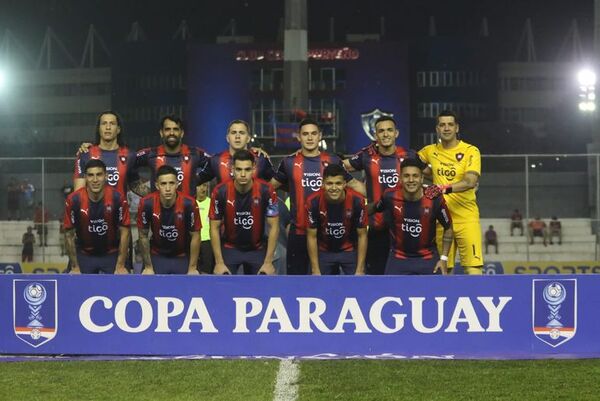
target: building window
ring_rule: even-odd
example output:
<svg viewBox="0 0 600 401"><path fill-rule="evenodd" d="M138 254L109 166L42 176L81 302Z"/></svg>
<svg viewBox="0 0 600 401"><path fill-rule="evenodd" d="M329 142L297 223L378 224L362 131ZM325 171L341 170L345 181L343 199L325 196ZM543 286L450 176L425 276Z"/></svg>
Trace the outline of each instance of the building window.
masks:
<svg viewBox="0 0 600 401"><path fill-rule="evenodd" d="M439 85L439 75L438 71L430 71L429 74L429 86L434 87L438 87Z"/></svg>
<svg viewBox="0 0 600 401"><path fill-rule="evenodd" d="M426 87L426 73L422 71L418 72L417 73L417 86L420 87Z"/></svg>

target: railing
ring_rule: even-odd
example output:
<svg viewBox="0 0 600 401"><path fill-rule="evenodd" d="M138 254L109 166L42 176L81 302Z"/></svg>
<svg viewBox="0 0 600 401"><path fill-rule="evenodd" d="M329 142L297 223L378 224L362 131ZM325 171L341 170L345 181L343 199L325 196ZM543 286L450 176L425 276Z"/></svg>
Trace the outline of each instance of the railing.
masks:
<svg viewBox="0 0 600 401"><path fill-rule="evenodd" d="M528 155L482 155L482 174L478 190L478 202L482 218L509 220L513 210L518 209L522 213L524 224L539 215L547 222L549 217L555 215L560 219L586 218L592 222L591 233L596 234L600 233L600 154L559 154L543 155L532 154ZM64 201L63 187L72 184L74 164L73 158L65 157L52 157L48 158L0 158L0 185L4 190L0 192L0 205L5 205L0 210L0 220L6 221L10 218L18 218L35 224L32 220L35 207L39 204L49 212L50 221L58 221L62 216ZM33 203L27 203L23 192L18 193L18 206L8 203L8 187L12 179L22 188L26 179L34 186ZM277 167L282 156L272 156L273 164ZM599 260L599 248L596 243L595 259ZM12 244L0 243L0 245L20 245L20 241ZM361 174L355 174L359 179ZM528 246L527 254L530 259Z"/></svg>

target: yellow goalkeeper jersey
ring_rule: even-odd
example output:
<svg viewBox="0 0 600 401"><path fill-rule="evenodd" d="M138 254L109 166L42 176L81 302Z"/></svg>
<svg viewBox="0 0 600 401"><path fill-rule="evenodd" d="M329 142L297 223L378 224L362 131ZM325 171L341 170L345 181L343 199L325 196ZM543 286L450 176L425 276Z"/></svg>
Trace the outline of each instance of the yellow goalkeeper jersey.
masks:
<svg viewBox="0 0 600 401"><path fill-rule="evenodd" d="M481 159L479 149L475 146L459 140L458 145L451 149L444 149L440 142L423 147L418 153L420 159L431 166L434 184L439 185L453 184L462 180L466 172L473 172L479 175L481 174ZM465 223L479 220L479 212L476 200L475 188L466 191L447 194L443 195L450 210L453 222L460 223Z"/></svg>

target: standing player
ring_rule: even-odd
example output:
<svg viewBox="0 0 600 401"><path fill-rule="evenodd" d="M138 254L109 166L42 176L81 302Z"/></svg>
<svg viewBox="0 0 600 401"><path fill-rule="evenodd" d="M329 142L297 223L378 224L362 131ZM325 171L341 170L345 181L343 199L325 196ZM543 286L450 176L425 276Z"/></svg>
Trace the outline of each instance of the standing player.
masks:
<svg viewBox="0 0 600 401"><path fill-rule="evenodd" d="M227 131L226 139L229 145L228 149L211 157L205 169L200 171L199 176L199 180L201 183L209 181L215 178L218 184L232 178L232 158L236 151L241 150L249 150L255 158L256 164L255 176L252 178L258 178L268 182L274 175L273 167L267 155L262 152L260 153L248 147L251 139L251 137L248 123L242 120L233 120L229 125Z"/></svg>
<svg viewBox="0 0 600 401"><path fill-rule="evenodd" d="M75 164L75 170L73 182L74 191L85 186L85 176L84 167L89 160L94 159L102 160L107 167L107 183L124 195L127 195L128 182L137 179L132 174L136 158L135 154L124 145L121 119L118 114L113 111L104 111L98 115L96 127L96 138L94 144L88 147L84 146L83 152L79 152Z"/></svg>
<svg viewBox="0 0 600 401"><path fill-rule="evenodd" d="M405 159L401 165L401 189L388 189L377 203L369 205L369 212L384 212L386 220L389 221L389 230L392 241L391 248L386 265L385 274L424 274L447 273L448 252L452 241L452 221L448 209L442 196L438 196L432 199L425 197L423 193L423 180L422 163L415 159ZM440 257L435 245L435 225L436 219L443 227L443 244Z"/></svg>
<svg viewBox="0 0 600 401"><path fill-rule="evenodd" d="M128 205L124 195L106 184L107 173L105 163L98 159L92 159L87 162L84 168L86 185L67 197L64 217L65 235L65 243L71 267L71 273L109 273L126 274L125 261L128 252L130 219Z"/></svg>
<svg viewBox="0 0 600 401"><path fill-rule="evenodd" d="M220 184L213 190L210 213L211 241L215 258L214 274L237 274L240 265L244 266L244 271L249 271L253 274L274 274L273 257L279 233L279 222L277 202L277 197L271 185L259 179L254 179L255 169L255 159L251 152L243 149L235 153L233 157L233 179ZM265 221L269 228L268 238L265 244Z"/></svg>
<svg viewBox="0 0 600 401"><path fill-rule="evenodd" d="M307 246L313 275L328 274L337 274L340 268L347 275L355 274L364 276L365 270L365 260L367 248L367 216L364 196L347 187L345 176L346 172L342 166L333 164L326 167L323 173L323 186L321 190L309 196L306 206L308 219L307 236Z"/></svg>
<svg viewBox="0 0 600 401"><path fill-rule="evenodd" d="M172 166L162 165L156 173L156 191L143 198L140 202L137 221L138 227L140 248L144 265L144 274L198 274L197 267L200 248L200 230L201 226L198 208L195 199L177 190L179 183L177 177L177 171ZM150 242L148 234L152 230L152 239Z"/></svg>
<svg viewBox="0 0 600 401"><path fill-rule="evenodd" d="M322 175L324 168L332 164L341 164L339 157L320 151L319 146L322 136L321 130L316 121L306 118L299 123L299 140L301 147L300 151L286 157L281 162L277 172L271 183L275 189L282 187L287 189L290 195L290 210L292 217L288 236L287 261L287 274L294 275L303 275L309 273L309 263L306 234L306 200L308 196L320 190L322 183ZM346 172L345 178L349 187L362 194L365 193L364 185Z"/></svg>
<svg viewBox="0 0 600 401"><path fill-rule="evenodd" d="M348 171L365 171L365 177L368 202L377 202L388 188L397 188L399 180L398 174L401 162L407 157L407 152L403 147L395 145L399 134L395 120L387 116L382 116L375 123L375 135L376 143L363 149L348 159L344 160L344 165ZM384 273L390 244L389 231L381 213L376 213L369 218L367 261L367 273L373 275L380 275Z"/></svg>
<svg viewBox="0 0 600 401"><path fill-rule="evenodd" d="M430 186L426 191L426 196L432 197L442 193L452 214L454 235L455 239L448 255L450 268L454 266L456 247L458 247L461 265L466 274L482 274L483 259L482 254L482 237L475 191L478 184L481 172L481 160L479 148L458 139L459 125L456 114L451 111L443 111L437 118L436 132L439 136L439 142L424 147L418 154L421 160L431 166L425 170L426 176L431 177L434 185ZM443 230L438 226L437 236L439 249Z"/></svg>
<svg viewBox="0 0 600 401"><path fill-rule="evenodd" d="M195 197L198 182L197 171L201 171L205 169L209 159L209 155L199 148L186 145L182 143L184 132L183 124L182 120L175 116L170 115L162 118L160 124L160 134L163 144L157 147L143 149L137 152L136 159L136 168L145 167L149 167L151 172L151 177L150 182L156 182L156 177L158 169L164 165L172 166L177 171L177 178L180 184L179 190L185 194L190 196ZM141 196L146 195L149 191L143 184L142 180L138 179L132 187L136 193Z"/></svg>

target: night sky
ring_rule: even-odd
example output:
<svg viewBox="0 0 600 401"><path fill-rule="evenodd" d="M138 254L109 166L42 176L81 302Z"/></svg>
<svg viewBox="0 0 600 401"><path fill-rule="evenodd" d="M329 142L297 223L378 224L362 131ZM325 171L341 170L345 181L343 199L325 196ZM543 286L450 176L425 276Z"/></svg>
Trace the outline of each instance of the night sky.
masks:
<svg viewBox="0 0 600 401"><path fill-rule="evenodd" d="M215 36L226 33L226 28L231 18L236 19L238 35L254 35L258 41L272 42L276 37L279 20L283 15L283 0L241 0L195 1L173 0L165 1L143 0L124 1L106 0L0 0L0 32L7 28L34 54L38 53L46 26L50 25L67 46L75 52L83 47L87 28L92 22L109 45L125 38L133 21L139 21L149 39L167 39L171 37L182 19L187 19L194 40L213 43ZM590 44L593 20L593 0L580 0L568 2L564 0L485 0L479 1L401 0L397 1L381 0L350 0L342 1L308 0L309 22L309 41L322 42L328 39L328 22L330 17L335 17L336 39L342 41L345 33L379 33L379 16L386 16L386 40L399 40L420 37L427 33L429 15L436 16L438 35L460 36L478 34L482 16L488 17L491 34L501 43L518 43L525 18L532 17L539 59L552 59L563 42L572 19L577 18L584 47Z"/></svg>

